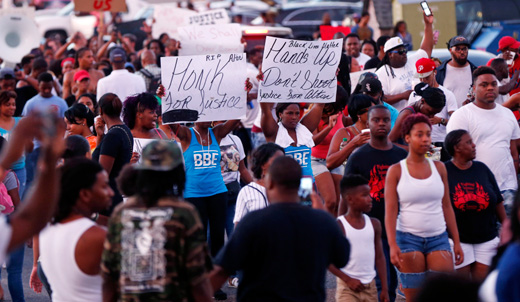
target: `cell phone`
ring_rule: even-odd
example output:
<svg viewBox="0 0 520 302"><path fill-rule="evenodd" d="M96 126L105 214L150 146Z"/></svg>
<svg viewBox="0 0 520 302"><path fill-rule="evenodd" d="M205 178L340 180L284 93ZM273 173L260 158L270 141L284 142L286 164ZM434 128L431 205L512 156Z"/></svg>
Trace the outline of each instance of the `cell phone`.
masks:
<svg viewBox="0 0 520 302"><path fill-rule="evenodd" d="M301 179L298 193L300 197L300 204L311 207L312 206L311 195L313 186L313 182L311 178L305 177Z"/></svg>
<svg viewBox="0 0 520 302"><path fill-rule="evenodd" d="M427 16L431 16L432 14L431 10L427 2L428 1L422 1L420 4L423 10L426 15Z"/></svg>

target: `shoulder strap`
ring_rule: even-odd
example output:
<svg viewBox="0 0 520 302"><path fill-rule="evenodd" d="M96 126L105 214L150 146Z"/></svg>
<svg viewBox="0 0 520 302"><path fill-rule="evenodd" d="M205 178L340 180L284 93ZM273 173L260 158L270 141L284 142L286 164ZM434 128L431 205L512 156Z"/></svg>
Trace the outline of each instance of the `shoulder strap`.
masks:
<svg viewBox="0 0 520 302"><path fill-rule="evenodd" d="M126 136L129 143L130 149L132 154L133 150L132 145L132 140L125 129L122 127L118 125L114 125L116 126L112 126L109 130L109 131L114 128L123 131Z"/></svg>
<svg viewBox="0 0 520 302"><path fill-rule="evenodd" d="M152 78L154 77L152 73L144 68L143 67L140 71L142 74L148 78Z"/></svg>
<svg viewBox="0 0 520 302"><path fill-rule="evenodd" d="M162 139L163 139L162 135L161 134L158 130L159 129L155 128L154 129L161 140Z"/></svg>
<svg viewBox="0 0 520 302"><path fill-rule="evenodd" d="M255 190L263 197L266 207L269 205L266 197L260 190L249 184L247 186Z"/></svg>

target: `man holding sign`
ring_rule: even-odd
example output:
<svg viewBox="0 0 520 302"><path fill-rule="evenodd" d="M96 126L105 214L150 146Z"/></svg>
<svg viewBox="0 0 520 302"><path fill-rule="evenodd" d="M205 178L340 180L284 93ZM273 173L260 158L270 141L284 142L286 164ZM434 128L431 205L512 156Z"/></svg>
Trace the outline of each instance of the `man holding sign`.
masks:
<svg viewBox="0 0 520 302"><path fill-rule="evenodd" d="M324 103L335 102L337 85L336 72L341 56L342 40L322 41L302 41L282 39L267 37L263 61L263 80L260 84L258 96L262 109L261 126L267 141L276 143L285 149L285 154L292 157L302 166L303 177L313 177L311 165L311 149L314 145L312 132L317 128L322 115ZM300 120L300 102L318 103ZM278 124L271 114L273 105L266 102L279 102L276 106L276 115L279 119Z"/></svg>

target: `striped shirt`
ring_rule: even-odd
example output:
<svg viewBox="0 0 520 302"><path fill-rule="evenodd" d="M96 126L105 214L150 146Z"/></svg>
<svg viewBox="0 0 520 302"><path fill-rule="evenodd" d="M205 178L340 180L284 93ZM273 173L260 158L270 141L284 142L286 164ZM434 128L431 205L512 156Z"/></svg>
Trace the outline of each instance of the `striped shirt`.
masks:
<svg viewBox="0 0 520 302"><path fill-rule="evenodd" d="M256 183L252 182L241 189L238 195L236 205L235 214L233 222L236 223L240 221L245 215L253 211L265 208L269 205L266 194L266 188Z"/></svg>

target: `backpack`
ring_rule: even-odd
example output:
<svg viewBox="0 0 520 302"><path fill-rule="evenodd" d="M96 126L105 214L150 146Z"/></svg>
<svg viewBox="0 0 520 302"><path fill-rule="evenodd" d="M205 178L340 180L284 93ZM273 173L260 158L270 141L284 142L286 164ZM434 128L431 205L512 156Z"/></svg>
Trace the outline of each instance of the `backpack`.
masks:
<svg viewBox="0 0 520 302"><path fill-rule="evenodd" d="M13 212L14 210L14 205L11 197L8 193L7 189L4 183L0 181L0 209L1 213L5 214L9 214ZM9 170L5 172L5 175L11 171Z"/></svg>
<svg viewBox="0 0 520 302"><path fill-rule="evenodd" d="M143 67L140 71L146 78L151 79L147 88L147 92L154 94L156 93L158 86L159 88L161 77L161 75L155 76L149 71L144 68Z"/></svg>

